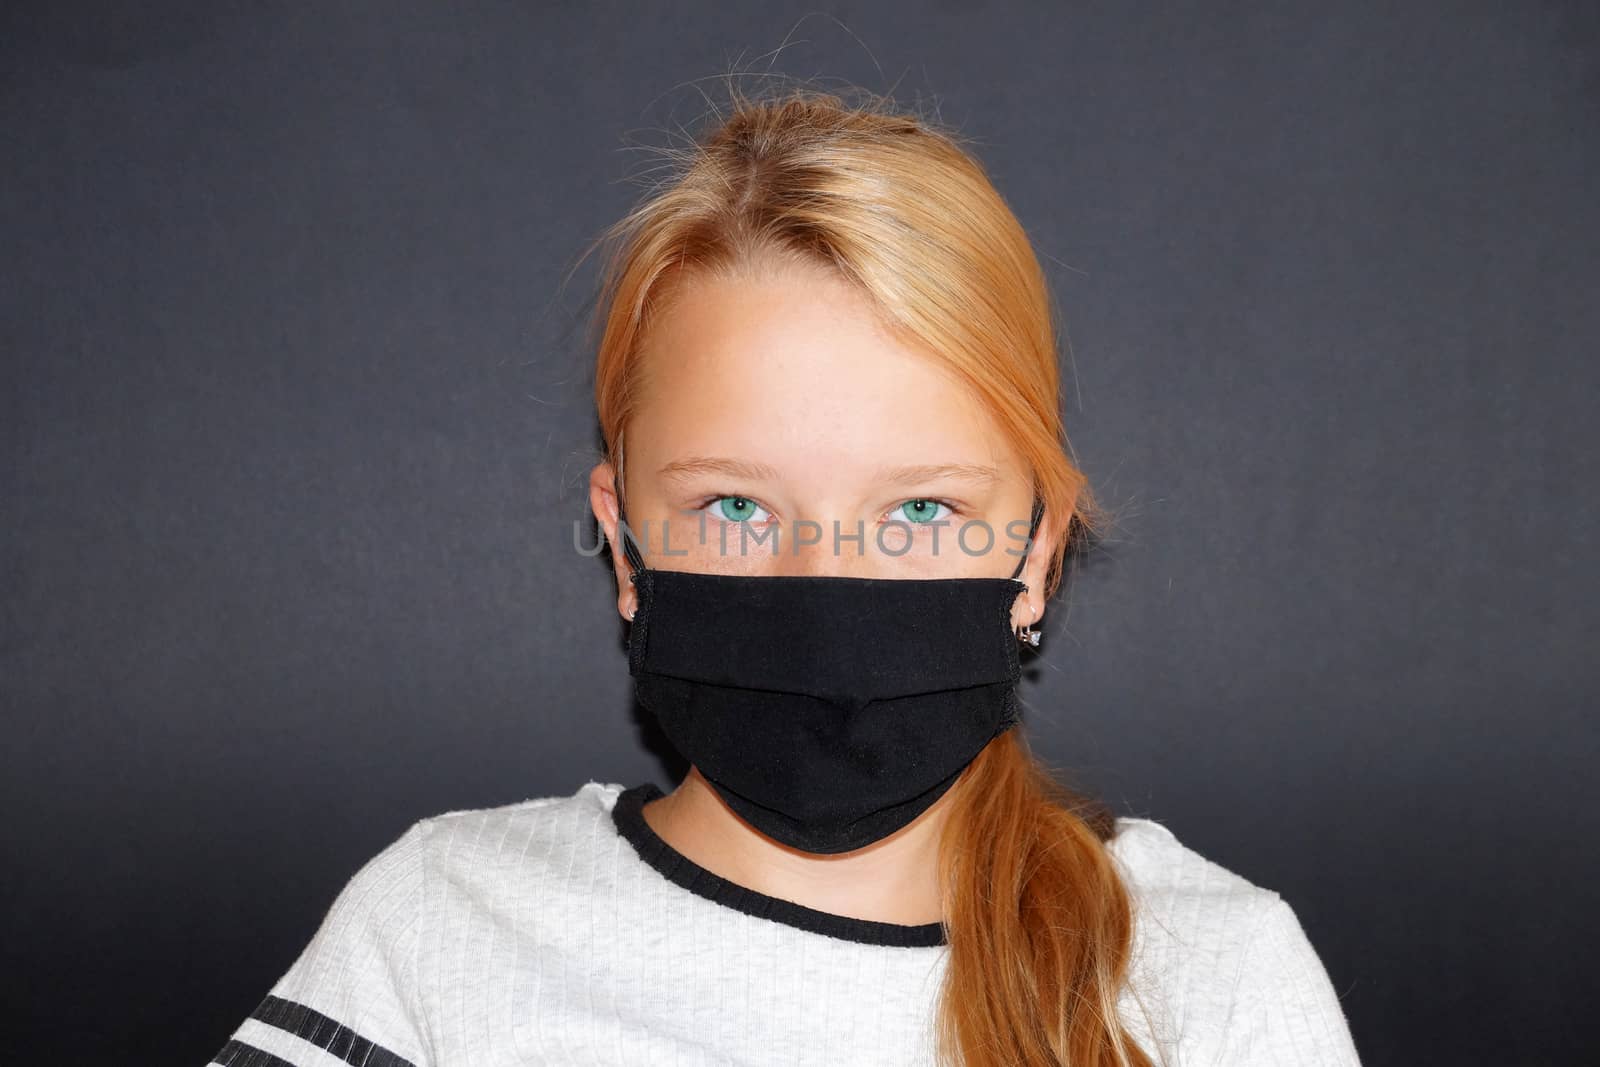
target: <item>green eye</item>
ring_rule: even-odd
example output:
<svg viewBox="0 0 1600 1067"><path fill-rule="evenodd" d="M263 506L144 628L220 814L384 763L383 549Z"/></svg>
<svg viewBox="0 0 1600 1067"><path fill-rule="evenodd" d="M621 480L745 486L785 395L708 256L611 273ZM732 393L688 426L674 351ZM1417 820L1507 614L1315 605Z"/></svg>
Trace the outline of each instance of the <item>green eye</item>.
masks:
<svg viewBox="0 0 1600 1067"><path fill-rule="evenodd" d="M717 499L716 503L721 517L732 522L742 522L749 521L754 513L761 510L751 499L740 496L726 496Z"/></svg>
<svg viewBox="0 0 1600 1067"><path fill-rule="evenodd" d="M949 506L939 501L919 498L905 502L898 509L899 514L908 522L915 524L923 524L949 518L948 514L937 514L938 509L943 508L949 510Z"/></svg>

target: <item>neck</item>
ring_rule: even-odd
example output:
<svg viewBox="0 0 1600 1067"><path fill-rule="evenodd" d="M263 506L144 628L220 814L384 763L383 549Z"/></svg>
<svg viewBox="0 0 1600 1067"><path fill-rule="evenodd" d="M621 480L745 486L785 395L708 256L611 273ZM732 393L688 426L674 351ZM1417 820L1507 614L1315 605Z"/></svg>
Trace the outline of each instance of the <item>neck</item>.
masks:
<svg viewBox="0 0 1600 1067"><path fill-rule="evenodd" d="M938 838L948 810L949 792L907 826L884 838L851 852L828 855L806 853L776 841L752 827L731 810L694 767L672 793L644 805L643 814L650 827L672 847L702 867L743 887L836 915L912 926L939 921L941 914L937 877Z"/></svg>

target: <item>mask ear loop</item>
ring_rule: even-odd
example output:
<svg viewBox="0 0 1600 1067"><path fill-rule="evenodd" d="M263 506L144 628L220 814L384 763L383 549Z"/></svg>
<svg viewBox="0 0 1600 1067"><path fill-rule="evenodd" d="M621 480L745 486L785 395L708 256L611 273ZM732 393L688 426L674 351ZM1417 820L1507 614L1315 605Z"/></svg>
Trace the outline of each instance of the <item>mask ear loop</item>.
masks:
<svg viewBox="0 0 1600 1067"><path fill-rule="evenodd" d="M618 510L618 537L631 570L629 581L635 582L640 571L648 568L637 546L636 540L625 516L620 480L617 486Z"/></svg>
<svg viewBox="0 0 1600 1067"><path fill-rule="evenodd" d="M1039 522L1044 510L1044 501L1036 497L1034 502L1027 541L1023 556L1020 560L1011 578L1017 581L1028 560L1028 554L1032 549ZM1035 648L1039 646L1042 634L1033 630L1031 618L1028 623L1015 631L1017 639L1021 642Z"/></svg>

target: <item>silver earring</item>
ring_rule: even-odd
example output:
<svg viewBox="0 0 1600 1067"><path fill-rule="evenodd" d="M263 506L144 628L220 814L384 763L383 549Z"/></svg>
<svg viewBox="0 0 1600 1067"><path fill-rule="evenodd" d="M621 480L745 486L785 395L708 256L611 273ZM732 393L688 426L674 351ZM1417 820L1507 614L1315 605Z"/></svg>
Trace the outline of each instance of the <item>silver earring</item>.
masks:
<svg viewBox="0 0 1600 1067"><path fill-rule="evenodd" d="M1032 647L1038 647L1042 636L1041 632L1035 632L1032 627L1034 612L1030 608L1030 619L1028 623L1016 630L1017 640Z"/></svg>

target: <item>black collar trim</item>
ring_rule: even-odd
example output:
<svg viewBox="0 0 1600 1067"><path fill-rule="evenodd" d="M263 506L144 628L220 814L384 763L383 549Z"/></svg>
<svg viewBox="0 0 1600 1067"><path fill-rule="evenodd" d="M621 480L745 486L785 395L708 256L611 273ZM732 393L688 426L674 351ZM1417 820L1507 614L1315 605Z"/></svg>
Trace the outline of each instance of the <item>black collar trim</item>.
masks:
<svg viewBox="0 0 1600 1067"><path fill-rule="evenodd" d="M672 847L652 829L642 814L643 804L665 794L653 783L647 782L619 792L610 815L618 832L631 844L642 860L670 881L696 895L747 914L848 941L891 947L934 947L947 944L944 927L941 922L913 925L896 924L828 913L740 886L703 868Z"/></svg>

